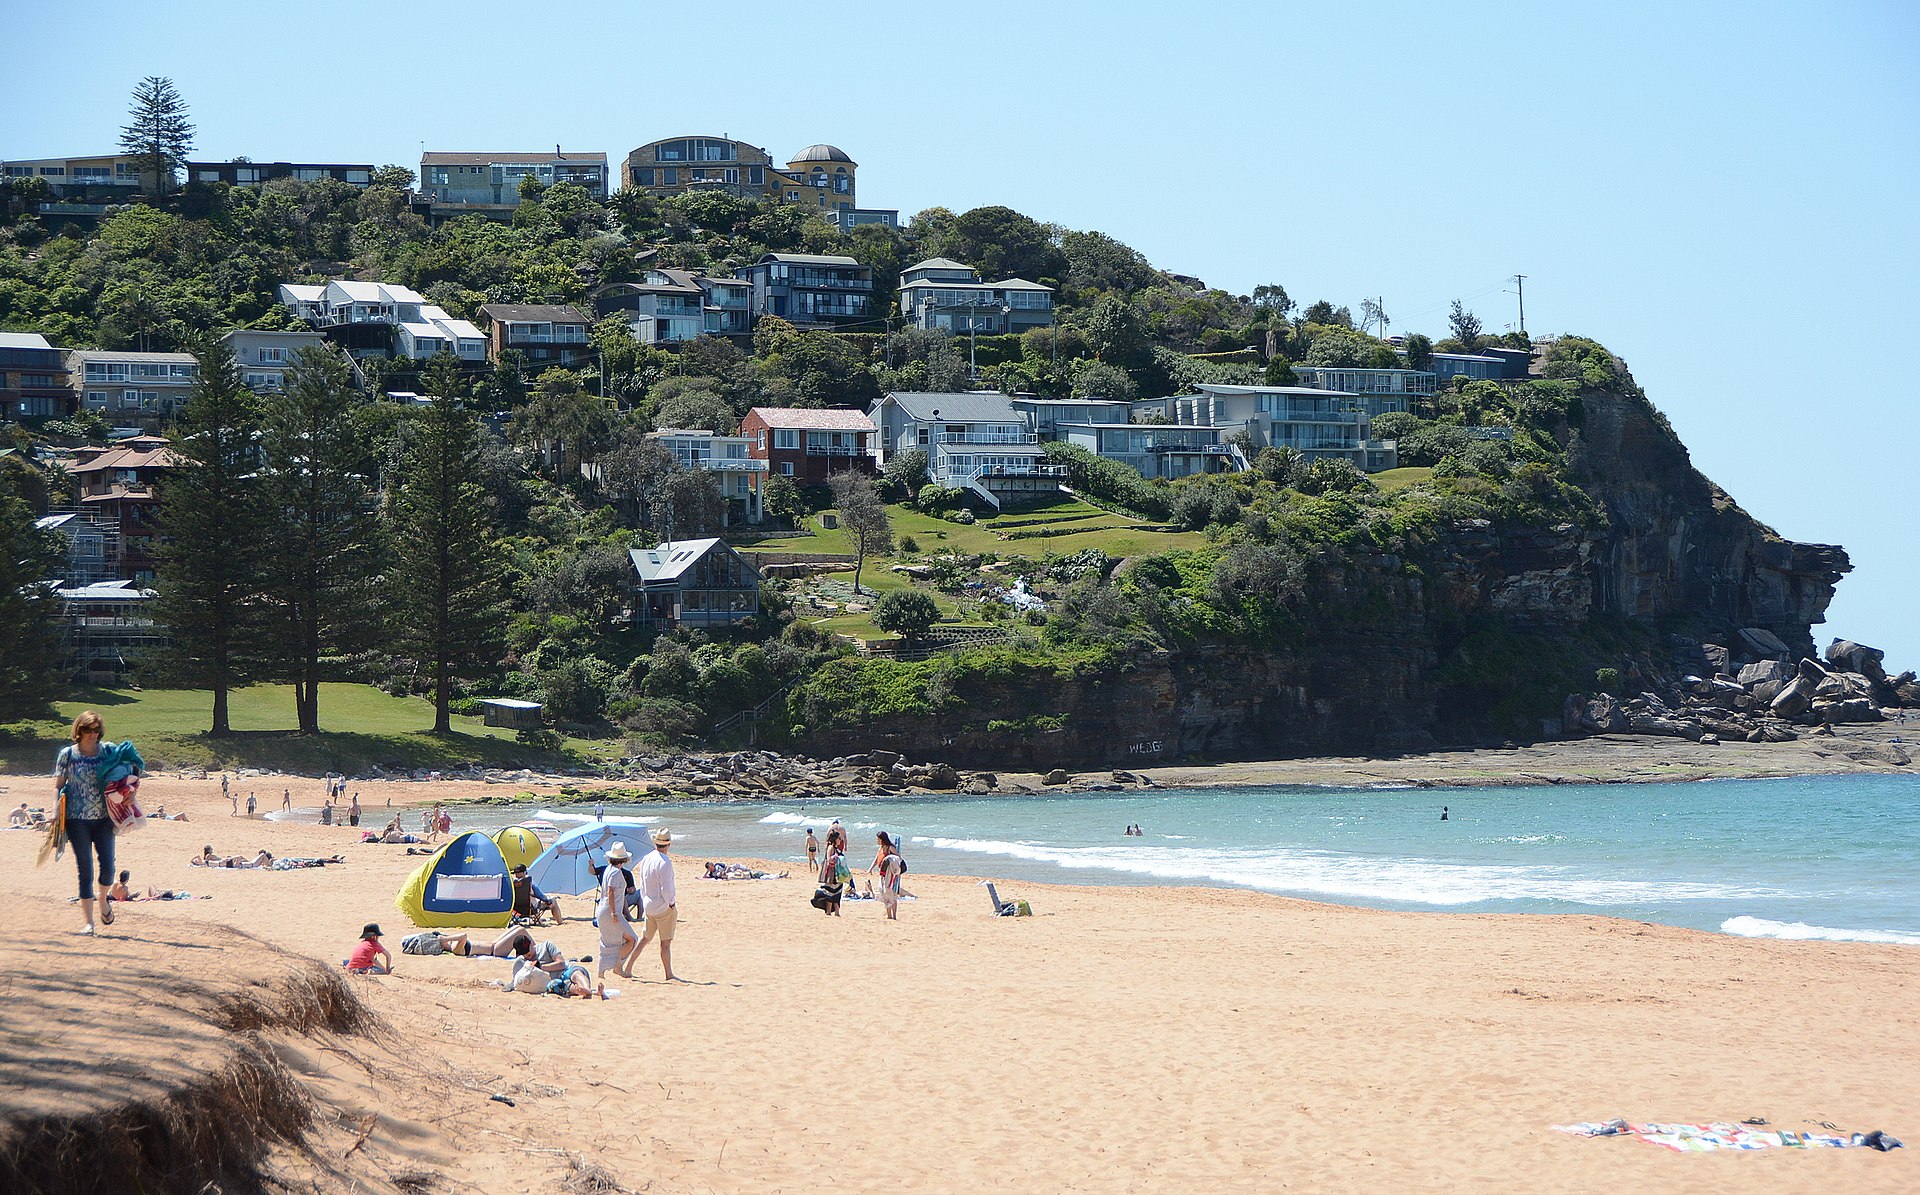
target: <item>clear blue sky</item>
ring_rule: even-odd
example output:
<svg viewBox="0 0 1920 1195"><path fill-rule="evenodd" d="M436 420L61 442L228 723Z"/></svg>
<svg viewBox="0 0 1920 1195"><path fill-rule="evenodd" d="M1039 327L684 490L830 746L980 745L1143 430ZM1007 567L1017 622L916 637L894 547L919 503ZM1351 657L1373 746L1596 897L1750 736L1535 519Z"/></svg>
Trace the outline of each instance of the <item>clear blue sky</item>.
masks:
<svg viewBox="0 0 1920 1195"><path fill-rule="evenodd" d="M860 164L860 202L903 210L1005 204L1039 219L1116 235L1160 265L1239 293L1279 281L1300 301L1383 296L1395 330L1441 332L1448 300L1460 296L1496 331L1515 319L1502 277L1526 274L1528 330L1589 334L1621 354L1691 447L1696 463L1754 514L1792 538L1846 544L1855 561L1825 630L1887 648L1890 667L1920 666L1920 548L1911 529L1920 428L1905 360L1914 334L1920 109L1920 7L1909 3L1291 4L974 3L960 6L578 4L552 7L479 1L404 17L388 4L78 3L13 7L4 22L14 53L0 132L0 157L110 150L139 76L170 75L191 105L200 156L410 164L426 148L627 150L675 133L725 133L785 155L817 140L844 147Z"/></svg>

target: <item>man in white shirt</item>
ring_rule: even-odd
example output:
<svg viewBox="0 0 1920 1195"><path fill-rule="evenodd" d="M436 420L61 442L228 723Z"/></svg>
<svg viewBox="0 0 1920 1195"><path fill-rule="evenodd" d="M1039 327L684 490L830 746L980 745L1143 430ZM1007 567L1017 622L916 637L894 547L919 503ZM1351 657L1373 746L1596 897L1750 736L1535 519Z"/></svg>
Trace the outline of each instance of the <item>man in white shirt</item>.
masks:
<svg viewBox="0 0 1920 1195"><path fill-rule="evenodd" d="M642 952L649 941L657 937L662 966L667 982L677 979L671 969L670 950L677 918L675 879L668 851L672 833L663 827L653 830L652 840L656 848L641 864L638 885L641 894L645 929L627 965Z"/></svg>

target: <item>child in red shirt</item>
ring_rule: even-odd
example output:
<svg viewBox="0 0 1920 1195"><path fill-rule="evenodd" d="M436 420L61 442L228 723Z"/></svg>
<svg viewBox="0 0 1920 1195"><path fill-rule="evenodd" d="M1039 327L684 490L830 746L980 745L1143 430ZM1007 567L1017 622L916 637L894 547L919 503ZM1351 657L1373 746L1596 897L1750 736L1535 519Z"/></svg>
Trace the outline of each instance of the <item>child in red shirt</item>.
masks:
<svg viewBox="0 0 1920 1195"><path fill-rule="evenodd" d="M391 954L379 940L382 932L377 923L368 923L363 929L361 938L344 964L349 971L355 973L390 974L393 966ZM384 960L384 964L375 961L377 957Z"/></svg>

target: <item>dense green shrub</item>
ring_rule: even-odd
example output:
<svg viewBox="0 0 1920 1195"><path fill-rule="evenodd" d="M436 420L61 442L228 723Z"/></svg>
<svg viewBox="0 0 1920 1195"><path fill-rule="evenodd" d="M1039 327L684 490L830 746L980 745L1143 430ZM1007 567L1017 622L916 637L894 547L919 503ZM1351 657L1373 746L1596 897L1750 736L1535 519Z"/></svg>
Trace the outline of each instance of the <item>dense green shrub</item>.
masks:
<svg viewBox="0 0 1920 1195"><path fill-rule="evenodd" d="M881 630L899 634L911 639L925 634L939 619L939 608L930 596L916 589L890 591L881 596L873 610L873 622Z"/></svg>

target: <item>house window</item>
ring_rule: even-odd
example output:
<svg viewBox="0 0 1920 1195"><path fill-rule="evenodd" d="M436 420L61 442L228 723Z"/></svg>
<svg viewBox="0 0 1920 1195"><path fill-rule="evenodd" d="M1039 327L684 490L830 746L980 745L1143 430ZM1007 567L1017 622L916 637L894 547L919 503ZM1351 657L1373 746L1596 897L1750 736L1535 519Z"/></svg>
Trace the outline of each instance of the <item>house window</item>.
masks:
<svg viewBox="0 0 1920 1195"><path fill-rule="evenodd" d="M776 429L774 435L774 448L779 449L787 449L791 450L800 448L799 433L798 429Z"/></svg>
<svg viewBox="0 0 1920 1195"><path fill-rule="evenodd" d="M917 429L917 446L924 447L928 446L930 438L930 430L927 426L923 425Z"/></svg>
<svg viewBox="0 0 1920 1195"><path fill-rule="evenodd" d="M39 167L40 176L51 177L64 177L66 173L65 167ZM31 173L25 168L21 168L18 172L22 174ZM14 169L10 168L9 173L15 173Z"/></svg>
<svg viewBox="0 0 1920 1195"><path fill-rule="evenodd" d="M370 180L370 172L362 169L350 169L345 172L345 181L351 184L368 184Z"/></svg>
<svg viewBox="0 0 1920 1195"><path fill-rule="evenodd" d="M663 167L662 172L663 177L662 181L664 186L674 186L678 185L678 169L675 167Z"/></svg>
<svg viewBox="0 0 1920 1195"><path fill-rule="evenodd" d="M766 431L763 427L758 434L758 441L757 450L764 453L767 449L767 436Z"/></svg>
<svg viewBox="0 0 1920 1195"><path fill-rule="evenodd" d="M793 461L784 461L780 463L780 473L784 476L793 476L795 472Z"/></svg>
<svg viewBox="0 0 1920 1195"><path fill-rule="evenodd" d="M648 187L654 186L654 171L652 167L642 168L636 167L633 172L635 186Z"/></svg>
<svg viewBox="0 0 1920 1195"><path fill-rule="evenodd" d="M755 165L748 168L749 185L756 187L761 187L765 185L764 170L762 166Z"/></svg>
<svg viewBox="0 0 1920 1195"><path fill-rule="evenodd" d="M4 167L4 174L9 177L31 176L34 168L25 166L9 166ZM42 168L43 173L52 168Z"/></svg>

